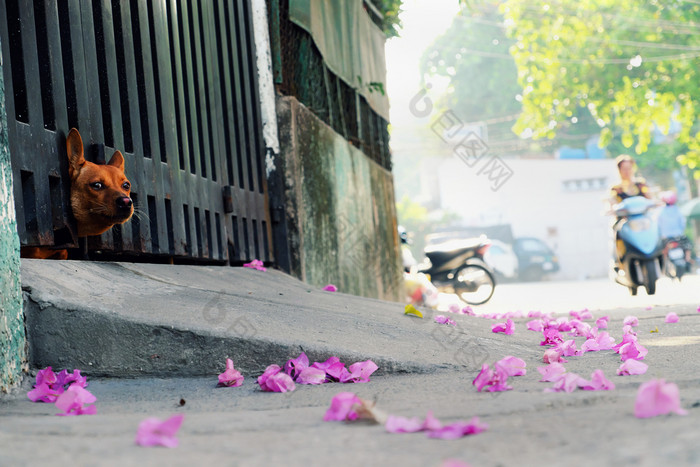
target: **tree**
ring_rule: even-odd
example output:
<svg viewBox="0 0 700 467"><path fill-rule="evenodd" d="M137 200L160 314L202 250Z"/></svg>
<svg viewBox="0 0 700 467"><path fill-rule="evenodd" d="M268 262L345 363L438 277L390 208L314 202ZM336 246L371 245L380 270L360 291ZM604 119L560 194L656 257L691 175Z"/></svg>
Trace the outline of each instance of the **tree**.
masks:
<svg viewBox="0 0 700 467"><path fill-rule="evenodd" d="M507 149L522 143L510 128L520 112L521 106L516 97L520 92L515 63L508 51L514 41L508 38L502 25L502 17L498 11L498 2L483 2L479 7L456 16L450 28L425 51L421 59L421 71L428 84L433 76L440 76L449 79L447 94L439 105L445 108L454 110L460 118L470 122L482 122L488 124L489 144L492 150Z"/></svg>
<svg viewBox="0 0 700 467"><path fill-rule="evenodd" d="M503 15L498 9L502 1L484 0L464 8L461 14L456 17L451 27L428 48L421 59L421 71L428 83L434 75L449 79L448 94L441 104L445 108L453 109L461 118L473 122L485 123L488 128L489 146L493 154L516 154L532 150L549 151L561 146L583 148L591 136L600 134L600 129L585 108L573 114L571 124L556 133L556 141L541 141L534 144L529 130L513 131L513 126L521 113L523 88L519 81L516 63L510 51L517 41L508 37Z"/></svg>
<svg viewBox="0 0 700 467"><path fill-rule="evenodd" d="M570 127L573 119L586 109L601 129L601 144L606 145L617 136L625 148L633 148L639 155L647 150L656 129L666 134L674 121L680 123L678 142L687 150L677 159L692 170L700 165L700 135L695 115L700 107L700 72L697 66L700 53L700 3L687 1L672 2L627 0L507 0L500 5L508 35L514 41L509 51L516 61L519 82L522 89L522 113L514 126L515 132L530 134L535 138L551 138Z"/></svg>

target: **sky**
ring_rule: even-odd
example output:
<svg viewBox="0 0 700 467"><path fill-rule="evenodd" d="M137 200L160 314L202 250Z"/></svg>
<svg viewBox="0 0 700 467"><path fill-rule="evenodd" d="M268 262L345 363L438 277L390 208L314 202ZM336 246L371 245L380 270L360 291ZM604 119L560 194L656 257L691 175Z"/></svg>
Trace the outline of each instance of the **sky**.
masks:
<svg viewBox="0 0 700 467"><path fill-rule="evenodd" d="M409 101L419 90L420 77L418 65L421 54L434 40L438 36L447 30L453 19L459 10L459 0L405 0L403 4L401 18L403 22L403 27L398 38L393 38L387 41L386 46L387 80L387 91L390 99L391 109L391 121L394 126L414 120L407 111Z"/></svg>

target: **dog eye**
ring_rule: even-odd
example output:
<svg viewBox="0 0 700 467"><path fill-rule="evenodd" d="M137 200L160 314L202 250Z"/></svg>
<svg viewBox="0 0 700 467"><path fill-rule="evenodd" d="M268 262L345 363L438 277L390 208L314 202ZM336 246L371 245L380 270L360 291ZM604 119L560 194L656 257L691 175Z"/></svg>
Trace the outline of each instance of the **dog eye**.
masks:
<svg viewBox="0 0 700 467"><path fill-rule="evenodd" d="M103 184L100 182L94 182L90 184L90 187L94 189L95 190L100 190L103 188Z"/></svg>
<svg viewBox="0 0 700 467"><path fill-rule="evenodd" d="M123 182L122 188L125 190L129 190L131 186L129 182L125 182L124 184Z"/></svg>

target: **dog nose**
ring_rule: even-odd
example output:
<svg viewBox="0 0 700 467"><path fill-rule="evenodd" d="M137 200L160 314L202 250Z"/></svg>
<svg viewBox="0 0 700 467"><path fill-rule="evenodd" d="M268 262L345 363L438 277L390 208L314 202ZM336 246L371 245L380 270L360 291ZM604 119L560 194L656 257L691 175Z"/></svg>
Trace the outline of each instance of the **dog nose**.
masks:
<svg viewBox="0 0 700 467"><path fill-rule="evenodd" d="M118 197L116 201L117 207L121 209L127 209L131 207L133 203L131 198L127 197Z"/></svg>

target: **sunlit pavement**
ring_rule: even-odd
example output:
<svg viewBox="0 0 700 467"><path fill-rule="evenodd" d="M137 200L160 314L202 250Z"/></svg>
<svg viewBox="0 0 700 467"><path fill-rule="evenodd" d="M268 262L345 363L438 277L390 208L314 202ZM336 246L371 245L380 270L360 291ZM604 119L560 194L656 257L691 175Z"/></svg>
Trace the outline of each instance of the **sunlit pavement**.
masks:
<svg viewBox="0 0 700 467"><path fill-rule="evenodd" d="M43 317L56 312L43 344L58 342L47 350L58 354L53 368L86 368L90 391L96 398L97 415L57 418L57 406L30 402L26 395L35 379L29 375L15 393L0 398L0 465L160 465L312 466L316 465L438 467L449 457L478 466L700 466L698 415L700 411L700 348L699 277L690 276L680 284L661 279L657 295L631 297L623 287L606 280L512 284L498 284L492 302L476 308L478 313L541 310L562 313L589 308L595 317L610 316L606 332L618 343L623 337L623 320L628 314L639 317L635 332L648 353L643 359L649 370L643 375L617 376L622 356L608 350L567 357L566 371L588 379L598 369L616 386L614 390L549 393L553 382L543 382L537 368L543 365L542 333L527 330L526 319L515 319L514 334L492 333L493 320L454 315L455 326L435 323L432 312L423 319L403 314L403 305L317 290L272 269L266 272L236 268L197 268L197 275L165 265L30 261L22 264L26 291ZM424 417L428 411L445 424L478 418L489 427L484 433L448 441L431 439L423 433L393 434L380 424L327 422L323 419L333 396L349 390L386 413L403 417ZM256 380L266 366L297 357L302 350L317 362L334 355L346 363L371 359L383 369L366 384L298 384L294 391L283 394L262 392ZM636 419L634 411L639 385L656 378L677 384L685 415L665 415L648 419ZM146 417L166 418L176 413L185 415L177 449L143 448L133 442L139 425ZM501 392L480 392L471 384L484 364L492 365L509 354L526 361L527 373L507 381L513 389ZM146 373L149 361L175 364L168 374L134 378L99 378L92 363L65 363L70 351L87 348L87 361L102 364L116 354L121 365ZM217 388L217 378L226 357L233 359L246 378L241 387ZM123 322L146 316L160 315L162 324L131 334ZM114 299L112 294L99 294L101 280L129 293ZM64 350L55 350L65 336L69 327L77 330ZM97 311L84 310L68 300L90 301ZM679 323L665 323L667 311L676 311ZM194 367L201 377L182 377ZM576 337L578 349L585 337ZM69 267L73 274L59 274ZM98 312L102 320L89 317Z"/></svg>
<svg viewBox="0 0 700 467"><path fill-rule="evenodd" d="M581 310L586 308L592 311L601 310L659 307L683 305L694 306L693 311L700 305L700 275L686 275L680 283L665 277L658 280L656 294L649 297L641 286L637 296L631 296L628 289L606 278L580 281L556 281L497 284L492 300L483 305L472 307L477 314L490 313L500 313L512 311L530 311L534 310L546 312L567 313L571 310ZM456 295L441 293L439 309L443 310L457 301Z"/></svg>

